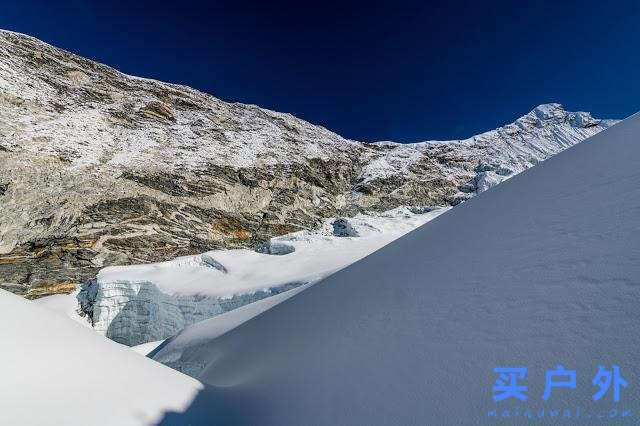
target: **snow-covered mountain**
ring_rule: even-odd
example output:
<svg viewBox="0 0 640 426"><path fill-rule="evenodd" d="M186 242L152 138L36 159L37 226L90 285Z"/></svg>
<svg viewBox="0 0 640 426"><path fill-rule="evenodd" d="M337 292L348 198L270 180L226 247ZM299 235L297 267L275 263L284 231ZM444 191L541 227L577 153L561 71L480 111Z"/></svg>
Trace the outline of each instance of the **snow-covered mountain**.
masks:
<svg viewBox="0 0 640 426"><path fill-rule="evenodd" d="M640 114L619 123L565 110L560 104L542 104L515 122L465 140L419 142L411 144L356 142L291 116L249 105L228 103L186 87L129 76L24 35L0 30L0 287L33 298L62 292L32 302L0 289L0 424L226 424L494 424L506 412L527 424L526 409L541 424L573 423L602 422L601 413L622 424L633 424L640 405L634 389L640 379L638 311L640 292L640 194L637 190ZM495 402L492 397L496 367L522 367L528 399ZM594 402L597 370L616 366L625 380L618 403L610 393ZM543 399L545 372L560 366L577 373L575 389L554 388L550 402Z"/></svg>
<svg viewBox="0 0 640 426"><path fill-rule="evenodd" d="M160 424L206 424L213 418L224 424L288 425L293 424L440 425L457 424L636 424L640 406L637 388L640 378L640 310L640 194L638 190L640 145L640 113L455 208L361 260L264 312L263 302L243 308L242 316L253 318L236 327L240 309L189 327L153 351L151 357L181 365L208 385L185 413L169 413ZM512 371L500 376L500 368Z"/></svg>
<svg viewBox="0 0 640 426"><path fill-rule="evenodd" d="M133 77L20 34L0 30L0 258L0 287L32 298L53 293L69 293L106 266L156 262L218 249L257 248L274 237L294 232L322 229L327 219L382 212L399 207L452 206L610 126L613 121L595 119L587 112L567 112L558 104L541 105L509 125L465 140L408 144L386 142L367 144L345 139L325 129L284 114L249 105L227 103L187 87Z"/></svg>

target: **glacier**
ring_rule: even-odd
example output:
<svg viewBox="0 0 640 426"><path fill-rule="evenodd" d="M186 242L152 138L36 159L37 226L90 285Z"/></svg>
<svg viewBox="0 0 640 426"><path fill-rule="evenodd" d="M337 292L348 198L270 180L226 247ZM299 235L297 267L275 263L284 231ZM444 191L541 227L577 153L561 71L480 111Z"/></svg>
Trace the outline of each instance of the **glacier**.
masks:
<svg viewBox="0 0 640 426"><path fill-rule="evenodd" d="M229 297L209 296L200 294L174 295L161 292L152 281L113 281L99 282L96 278L84 284L78 294L78 302L84 314L88 315L94 330L117 342L130 346L134 346L167 338L175 334L187 326L267 297L275 295L307 283L306 281L279 284L269 288L248 293L235 294Z"/></svg>
<svg viewBox="0 0 640 426"><path fill-rule="evenodd" d="M429 208L416 212L406 208L398 208L388 212L377 214L361 214L351 218L327 219L320 231L303 231L274 238L255 250L242 249L210 251L199 255L187 256L156 264L110 267L102 269L96 278L85 283L79 291L69 296L50 296L54 298L77 298L80 313L97 332L117 342L130 346L135 346L168 338L188 326L268 297L274 296L317 281L358 260L417 227L445 212L448 208ZM65 304L64 311L78 320L76 312L71 313Z"/></svg>

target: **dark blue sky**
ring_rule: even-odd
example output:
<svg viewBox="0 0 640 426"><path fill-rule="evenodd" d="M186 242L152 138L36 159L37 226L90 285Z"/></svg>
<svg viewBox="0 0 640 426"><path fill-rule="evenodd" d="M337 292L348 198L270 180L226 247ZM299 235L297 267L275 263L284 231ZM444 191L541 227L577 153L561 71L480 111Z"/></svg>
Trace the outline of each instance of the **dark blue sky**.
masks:
<svg viewBox="0 0 640 426"><path fill-rule="evenodd" d="M624 118L640 109L640 3L636 1L470 2L460 1L438 2L303 2L266 1L258 2L152 2L131 0L126 2L92 1L45 2L25 1L4 3L0 11L0 27L33 35L50 43L107 64L128 73L192 86L225 100L250 103L290 113L354 139L410 141L467 137L513 120L540 103L561 102L570 110L587 110L602 118Z"/></svg>

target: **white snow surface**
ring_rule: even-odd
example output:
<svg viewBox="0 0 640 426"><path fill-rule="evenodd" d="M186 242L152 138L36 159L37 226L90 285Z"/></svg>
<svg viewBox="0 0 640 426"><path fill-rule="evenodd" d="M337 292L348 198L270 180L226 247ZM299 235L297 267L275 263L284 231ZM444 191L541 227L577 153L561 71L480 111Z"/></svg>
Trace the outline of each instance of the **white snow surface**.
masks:
<svg viewBox="0 0 640 426"><path fill-rule="evenodd" d="M0 424L22 426L65 425L111 425L116 426L157 424L165 411L184 410L203 386L197 381L140 355L32 302L0 289L0 339L3 343L0 352Z"/></svg>
<svg viewBox="0 0 640 426"><path fill-rule="evenodd" d="M162 292L169 295L182 294L198 294L226 298L241 294L249 294L262 290L266 290L291 282L312 282L325 277L371 253L444 212L448 208L440 208L421 214L412 213L408 208L399 208L380 214L360 214L353 218L345 219L358 233L357 237L335 237L331 224L335 219L326 220L320 231L300 231L271 239L268 247L273 251L280 251L287 254L269 254L247 249L223 250L210 251L200 255L182 257L162 263L127 266L104 267L97 276L101 287L109 283L122 282L136 283L151 282Z"/></svg>
<svg viewBox="0 0 640 426"><path fill-rule="evenodd" d="M160 341L155 341L142 344L131 347L130 349L139 354L146 356L157 348L163 343L164 343L164 340L158 340Z"/></svg>
<svg viewBox="0 0 640 426"><path fill-rule="evenodd" d="M87 320L87 318L80 315L77 299L78 289L69 295L61 294L53 295L33 300L34 303L58 314L72 319L78 323L88 328L91 328L91 324Z"/></svg>
<svg viewBox="0 0 640 426"><path fill-rule="evenodd" d="M640 202L638 158L640 154L640 117L639 113L467 202L253 318L221 335L215 321L199 323L161 345L151 356L168 355L201 371L198 378L211 386L202 391L186 412L167 414L161 425L204 424L214 414L220 423L275 425L314 423L320 425L351 424L381 425L505 424L502 413L510 410L509 424L636 424L640 406L637 389L640 378L640 311ZM512 398L497 403L493 399L497 367L522 367L528 369L517 385L527 386L526 401ZM620 402L613 402L613 384L598 402L591 397L600 389L592 383L600 365L610 371L615 365L628 386L620 388ZM545 373L560 366L576 373L576 389L553 387L549 401L544 401ZM608 416L614 408L618 417L602 419L596 416ZM531 420L522 417L527 408L534 414ZM549 410L560 410L562 417L553 417ZM492 410L498 410L498 418L487 417ZM565 419L564 409L570 411L571 419ZM536 418L542 408L547 416ZM521 418L514 419L516 408Z"/></svg>

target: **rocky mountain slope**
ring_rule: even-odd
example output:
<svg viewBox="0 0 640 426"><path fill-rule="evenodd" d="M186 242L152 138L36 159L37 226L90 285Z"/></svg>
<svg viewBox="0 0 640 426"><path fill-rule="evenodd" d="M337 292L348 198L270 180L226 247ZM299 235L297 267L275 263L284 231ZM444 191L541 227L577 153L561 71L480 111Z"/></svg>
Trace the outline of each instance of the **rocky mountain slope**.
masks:
<svg viewBox="0 0 640 426"><path fill-rule="evenodd" d="M569 113L557 104L542 105L513 123L465 140L403 144L387 142L367 144L345 139L336 134L291 116L250 105L227 103L187 87L133 77L20 34L0 30L0 287L31 297L70 291L91 277L103 266L162 261L179 256L226 248L257 247L271 237L321 226L325 218L347 216L366 211L384 211L400 206L424 207L453 205L609 127L615 121L594 119L588 112Z"/></svg>

